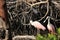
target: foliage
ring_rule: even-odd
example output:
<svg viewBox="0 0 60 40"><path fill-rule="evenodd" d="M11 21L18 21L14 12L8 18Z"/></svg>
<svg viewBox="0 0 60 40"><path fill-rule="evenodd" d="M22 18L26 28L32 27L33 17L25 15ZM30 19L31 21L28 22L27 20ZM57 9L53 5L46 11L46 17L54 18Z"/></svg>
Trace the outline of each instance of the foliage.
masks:
<svg viewBox="0 0 60 40"><path fill-rule="evenodd" d="M60 28L57 28L57 35L55 35L48 33L48 35L46 36L42 36L41 34L37 34L36 39L37 40L60 40Z"/></svg>
<svg viewBox="0 0 60 40"><path fill-rule="evenodd" d="M39 34L38 35L37 33L36 40L43 40L43 36Z"/></svg>
<svg viewBox="0 0 60 40"><path fill-rule="evenodd" d="M57 39L56 35L50 34L48 34L48 36L49 40L57 40Z"/></svg>
<svg viewBox="0 0 60 40"><path fill-rule="evenodd" d="M47 35L49 36L43 36L39 34L37 34L36 39L37 40L57 40L57 39L56 35L50 34Z"/></svg>
<svg viewBox="0 0 60 40"><path fill-rule="evenodd" d="M57 28L57 32L60 36L60 28Z"/></svg>

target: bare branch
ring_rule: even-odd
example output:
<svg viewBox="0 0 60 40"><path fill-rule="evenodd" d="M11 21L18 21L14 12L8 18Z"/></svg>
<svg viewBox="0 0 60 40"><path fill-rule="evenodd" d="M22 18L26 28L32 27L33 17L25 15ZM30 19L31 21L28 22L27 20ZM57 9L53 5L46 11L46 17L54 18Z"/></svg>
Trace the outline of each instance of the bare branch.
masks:
<svg viewBox="0 0 60 40"><path fill-rule="evenodd" d="M21 35L23 36L19 35L14 37L13 36L13 40L15 40L17 38L21 39L22 38L27 38L32 39L36 39L34 36L24 35L25 36Z"/></svg>

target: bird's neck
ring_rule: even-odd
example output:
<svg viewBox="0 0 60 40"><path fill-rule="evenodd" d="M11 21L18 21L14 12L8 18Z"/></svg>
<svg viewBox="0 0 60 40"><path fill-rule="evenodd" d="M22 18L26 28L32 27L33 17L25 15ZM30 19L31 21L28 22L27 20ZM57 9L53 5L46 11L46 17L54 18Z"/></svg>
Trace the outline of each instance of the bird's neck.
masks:
<svg viewBox="0 0 60 40"><path fill-rule="evenodd" d="M50 17L48 20L48 24L50 24Z"/></svg>

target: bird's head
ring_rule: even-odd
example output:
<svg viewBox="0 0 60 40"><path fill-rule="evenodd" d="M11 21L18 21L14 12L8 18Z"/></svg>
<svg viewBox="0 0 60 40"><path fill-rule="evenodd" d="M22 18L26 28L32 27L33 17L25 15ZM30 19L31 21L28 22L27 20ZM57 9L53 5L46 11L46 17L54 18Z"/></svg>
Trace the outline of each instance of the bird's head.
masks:
<svg viewBox="0 0 60 40"><path fill-rule="evenodd" d="M47 19L50 19L50 16L47 16Z"/></svg>
<svg viewBox="0 0 60 40"><path fill-rule="evenodd" d="M30 20L30 24L31 23L34 21Z"/></svg>

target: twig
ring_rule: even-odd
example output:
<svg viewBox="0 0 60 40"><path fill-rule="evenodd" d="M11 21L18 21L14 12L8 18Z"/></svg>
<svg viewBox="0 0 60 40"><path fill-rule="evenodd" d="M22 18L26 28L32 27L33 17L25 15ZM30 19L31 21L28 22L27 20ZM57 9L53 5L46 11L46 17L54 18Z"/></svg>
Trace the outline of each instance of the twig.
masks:
<svg viewBox="0 0 60 40"><path fill-rule="evenodd" d="M54 21L60 21L60 19L56 19L52 17L48 16L47 16L44 22L47 22L45 21L49 18Z"/></svg>
<svg viewBox="0 0 60 40"><path fill-rule="evenodd" d="M56 21L60 21L60 19L56 19L52 17L49 17L53 20Z"/></svg>
<svg viewBox="0 0 60 40"><path fill-rule="evenodd" d="M24 2L31 6L32 4L29 3L25 1L22 2Z"/></svg>
<svg viewBox="0 0 60 40"><path fill-rule="evenodd" d="M6 30L6 35L4 40L8 40L8 30Z"/></svg>
<svg viewBox="0 0 60 40"><path fill-rule="evenodd" d="M38 2L31 5L32 6L39 5L40 4L47 3L47 1L40 1L42 2Z"/></svg>
<svg viewBox="0 0 60 40"><path fill-rule="evenodd" d="M8 4L12 4L18 2L16 1L12 2L5 2Z"/></svg>
<svg viewBox="0 0 60 40"><path fill-rule="evenodd" d="M56 7L59 8L60 8L60 4L55 1L52 1L53 5L54 3Z"/></svg>
<svg viewBox="0 0 60 40"><path fill-rule="evenodd" d="M22 38L27 38L32 39L36 39L34 36L24 35L25 36L21 35L23 36L19 35L14 37L13 36L13 40L15 40L17 38L21 39Z"/></svg>
<svg viewBox="0 0 60 40"><path fill-rule="evenodd" d="M52 15L53 11L51 5L50 7L50 13L51 11L50 15L52 18Z"/></svg>
<svg viewBox="0 0 60 40"><path fill-rule="evenodd" d="M37 21L40 21L46 17L49 11L49 2L47 2L47 11L44 17L43 17L39 20Z"/></svg>

